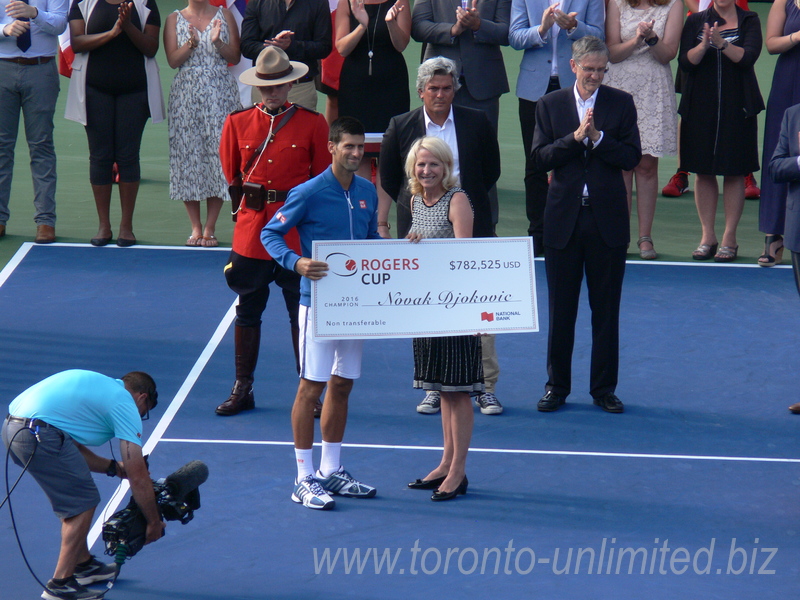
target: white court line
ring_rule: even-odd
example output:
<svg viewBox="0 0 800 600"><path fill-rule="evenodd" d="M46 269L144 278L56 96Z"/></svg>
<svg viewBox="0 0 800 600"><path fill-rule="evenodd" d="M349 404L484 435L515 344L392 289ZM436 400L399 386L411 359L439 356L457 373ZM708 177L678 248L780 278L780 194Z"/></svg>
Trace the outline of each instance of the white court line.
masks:
<svg viewBox="0 0 800 600"><path fill-rule="evenodd" d="M663 459L748 462L785 463L800 463L800 459L783 458L689 455L622 453L587 451L569 451L517 449L478 448L470 447L469 452L481 453L570 456ZM283 441L216 440L210 439L162 438L161 442L176 443L194 443L217 444L248 445L293 446L293 442ZM342 447L357 448L403 450L429 450L442 451L443 447L431 446L420 446L344 443ZM314 446L322 446L319 442Z"/></svg>
<svg viewBox="0 0 800 600"><path fill-rule="evenodd" d="M16 268L22 261L26 255L34 245L32 242L24 242L18 250L12 257L0 273L0 288Z"/></svg>
<svg viewBox="0 0 800 600"><path fill-rule="evenodd" d="M235 316L235 309L238 302L238 297L228 310L204 349L200 355L173 399L168 406L152 433L148 438L142 449L143 454L151 453L162 438L164 433L172 421L199 377L230 326ZM91 548L102 532L102 526L105 519L114 513L130 487L128 480L123 480L95 521L88 535L88 544Z"/></svg>

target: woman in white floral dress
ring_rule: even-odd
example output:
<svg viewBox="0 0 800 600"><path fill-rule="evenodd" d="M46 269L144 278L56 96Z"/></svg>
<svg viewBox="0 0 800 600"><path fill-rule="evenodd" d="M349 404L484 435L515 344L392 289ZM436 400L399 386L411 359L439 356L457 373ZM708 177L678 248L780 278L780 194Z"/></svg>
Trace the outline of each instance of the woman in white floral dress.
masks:
<svg viewBox="0 0 800 600"><path fill-rule="evenodd" d="M643 157L639 165L632 171L624 172L628 195L629 212L632 204L632 190L635 176L639 237L637 244L642 259L657 259L652 238L652 228L658 190L658 157L677 154L677 111L673 81L669 62L675 58L679 46L683 22L683 6L681 0L610 0L607 7L606 40L610 53L610 66L604 84L629 92L633 97L637 111Z"/></svg>
<svg viewBox="0 0 800 600"><path fill-rule="evenodd" d="M188 7L170 14L166 21L164 33L164 44L169 65L179 70L172 83L169 100L170 198L184 202L192 227L186 246L218 246L214 228L224 200L229 200L226 181L222 171L219 156L219 142L224 121L229 113L242 108L236 81L227 68L227 64L237 64L240 58L239 35L234 18L227 9L211 6L208 0L189 0ZM207 200L207 213L205 227L201 222L200 205L201 200Z"/></svg>

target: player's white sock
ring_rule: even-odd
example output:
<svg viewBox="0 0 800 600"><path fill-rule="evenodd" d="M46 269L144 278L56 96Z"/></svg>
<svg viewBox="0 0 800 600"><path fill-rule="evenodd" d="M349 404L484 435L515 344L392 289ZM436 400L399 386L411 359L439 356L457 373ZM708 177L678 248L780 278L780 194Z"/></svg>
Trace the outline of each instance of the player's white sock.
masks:
<svg viewBox="0 0 800 600"><path fill-rule="evenodd" d="M299 481L309 475L314 475L313 458L313 449L301 449L295 448L295 452L298 476L297 480Z"/></svg>
<svg viewBox="0 0 800 600"><path fill-rule="evenodd" d="M332 443L323 441L322 442L322 455L320 467L320 473L325 477L338 470L341 464L340 457L342 443Z"/></svg>

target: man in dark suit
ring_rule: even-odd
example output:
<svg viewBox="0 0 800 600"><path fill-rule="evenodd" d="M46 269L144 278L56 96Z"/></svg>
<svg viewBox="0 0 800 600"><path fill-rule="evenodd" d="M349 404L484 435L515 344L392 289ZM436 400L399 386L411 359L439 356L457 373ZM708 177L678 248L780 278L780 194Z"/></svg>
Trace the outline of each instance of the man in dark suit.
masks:
<svg viewBox="0 0 800 600"><path fill-rule="evenodd" d="M453 104L454 97L460 86L457 67L451 59L436 57L426 61L418 68L417 91L424 106L392 118L382 141L380 161L381 185L390 197L396 200L398 237L404 238L411 224L410 199L404 168L406 154L415 140L426 135L432 135L444 139L454 152L456 175L471 201L475 212L473 237L490 237L494 236L488 197L488 191L500 177L500 153L494 130L483 112ZM387 223L390 206L386 205L379 208L379 223Z"/></svg>
<svg viewBox="0 0 800 600"><path fill-rule="evenodd" d="M458 68L453 60L440 56L426 60L419 68L416 87L424 106L392 118L382 141L380 161L381 184L389 197L396 200L398 237L404 238L411 225L410 198L404 167L407 153L415 140L426 135L439 137L448 143L454 155L454 173L471 201L474 211L473 237L494 237L494 229L488 191L494 186L500 175L500 152L495 131L485 114L481 111L452 104L459 87ZM493 394L499 371L493 336L482 336L482 350L486 391L477 401L483 414L501 414L502 407ZM429 392L417 409L421 413L436 413L439 409L438 392ZM383 234L387 233L390 204L379 205L378 216L379 231Z"/></svg>
<svg viewBox="0 0 800 600"><path fill-rule="evenodd" d="M570 65L576 76L576 85L544 95L537 104L533 154L537 169L553 172L544 213L544 248L549 300L548 377L545 396L538 402L538 410L551 413L563 405L571 390L571 367L575 325L583 276L585 271L592 316L592 343L590 389L595 404L607 412L620 413L625 409L615 393L618 377L619 353L619 309L627 248L630 238L626 192L622 171L633 169L642 159L636 111L632 97L627 93L601 85L608 64L608 49L600 38L587 35L574 43Z"/></svg>
<svg viewBox="0 0 800 600"><path fill-rule="evenodd" d="M768 166L769 175L777 183L787 183L787 198L786 217L784 233L784 245L792 252L792 265L798 293L800 293L800 103L786 110L783 117L780 136L777 146ZM788 407L791 413L800 414L800 401Z"/></svg>

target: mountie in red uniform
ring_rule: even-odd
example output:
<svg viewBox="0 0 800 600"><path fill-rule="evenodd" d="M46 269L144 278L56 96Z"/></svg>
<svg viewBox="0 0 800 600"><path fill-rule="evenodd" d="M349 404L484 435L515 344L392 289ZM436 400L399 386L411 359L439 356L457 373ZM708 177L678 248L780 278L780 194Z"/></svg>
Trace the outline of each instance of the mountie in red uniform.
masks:
<svg viewBox="0 0 800 600"><path fill-rule="evenodd" d="M280 113L274 116L267 113L262 104L230 114L224 124L220 145L220 159L225 177L231 183L241 172L243 181L263 185L266 190L266 202L262 210L249 209L243 199L236 217L230 261L225 268L226 281L231 289L239 295L235 328L235 354L236 380L230 397L216 409L218 415L229 416L254 407L252 384L259 351L262 315L269 296L269 284L274 282L281 286L289 315L295 354L297 358L299 333L297 320L300 276L279 266L267 253L260 240L261 229L282 206L291 189L324 171L330 163L331 156L327 148L328 126L323 116L299 106L286 103ZM298 233L293 229L285 237L287 244L300 253ZM242 172L269 134L271 136L262 153L254 158L247 172Z"/></svg>

